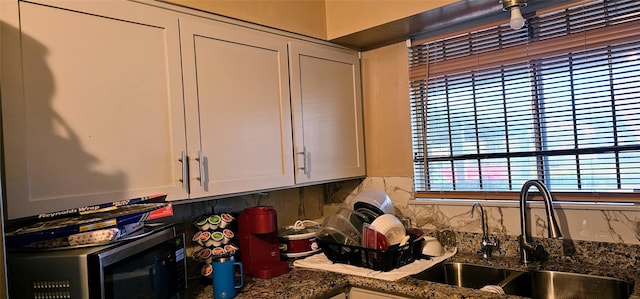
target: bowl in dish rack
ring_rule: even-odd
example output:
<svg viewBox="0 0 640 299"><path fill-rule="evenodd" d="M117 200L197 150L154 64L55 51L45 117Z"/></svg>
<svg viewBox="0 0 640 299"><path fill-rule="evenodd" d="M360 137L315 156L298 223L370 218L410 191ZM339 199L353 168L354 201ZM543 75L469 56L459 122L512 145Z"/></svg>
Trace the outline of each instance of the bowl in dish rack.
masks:
<svg viewBox="0 0 640 299"><path fill-rule="evenodd" d="M362 190L352 199L351 204L354 210L367 216L367 221L372 222L376 218L384 214L395 214L395 209L391 200L385 192L379 190L371 189L369 190Z"/></svg>
<svg viewBox="0 0 640 299"><path fill-rule="evenodd" d="M391 214L385 214L378 217L371 223L370 227L376 230L385 236L389 245L393 245L398 244L405 238L406 234L405 228L403 224L395 215Z"/></svg>

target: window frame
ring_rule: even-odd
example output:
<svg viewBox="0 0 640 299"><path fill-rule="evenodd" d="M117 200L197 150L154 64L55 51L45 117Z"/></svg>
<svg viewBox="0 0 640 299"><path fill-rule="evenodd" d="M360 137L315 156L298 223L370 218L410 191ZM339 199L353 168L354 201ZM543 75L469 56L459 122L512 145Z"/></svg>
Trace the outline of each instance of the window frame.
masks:
<svg viewBox="0 0 640 299"><path fill-rule="evenodd" d="M427 57L410 54L409 63L410 91L413 97L418 83L424 80L428 81L429 76L440 76L444 74L452 74L489 68L507 64L526 63L551 56L599 47L610 44L616 44L640 40L640 34L635 32L640 26L640 19L612 25L603 24L597 24L587 30L572 32L544 39L534 40L527 39L526 43L515 41L512 46L489 52L481 52L474 54L455 58L442 62L430 64ZM438 191L420 190L416 187L416 198L449 199L502 200L516 200L519 196L519 192L515 191ZM563 192L553 191L554 197L557 201L578 202L625 202L640 203L640 194L625 192ZM412 41L410 50L444 38L469 35L506 25L497 22L491 24L441 36L426 38ZM571 9L582 6L597 5L594 1L581 1L539 11L525 16L529 22L534 22L538 16L562 11L569 13ZM412 106L412 123L412 130L426 123L426 118L415 119L418 108ZM414 161L417 156L416 151L422 150L424 158L426 145L422 145L422 149L417 148L414 139ZM427 85L424 91L419 91L426 93Z"/></svg>

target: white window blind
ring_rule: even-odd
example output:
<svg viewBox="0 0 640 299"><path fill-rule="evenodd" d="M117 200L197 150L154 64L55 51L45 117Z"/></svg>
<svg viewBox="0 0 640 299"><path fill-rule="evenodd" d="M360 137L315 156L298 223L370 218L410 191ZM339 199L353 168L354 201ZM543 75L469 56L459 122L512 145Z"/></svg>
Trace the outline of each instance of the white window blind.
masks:
<svg viewBox="0 0 640 299"><path fill-rule="evenodd" d="M415 185L418 196L441 197L445 194L455 198L455 193L493 195L498 199L501 192L518 191L526 180L541 179L554 192L574 193L573 199L580 200L580 194L590 194L583 200L596 201L637 201L634 192L640 192L640 32L640 1L598 1L541 14L528 19L524 29L512 31L507 23L443 39L414 42L410 50L411 96Z"/></svg>

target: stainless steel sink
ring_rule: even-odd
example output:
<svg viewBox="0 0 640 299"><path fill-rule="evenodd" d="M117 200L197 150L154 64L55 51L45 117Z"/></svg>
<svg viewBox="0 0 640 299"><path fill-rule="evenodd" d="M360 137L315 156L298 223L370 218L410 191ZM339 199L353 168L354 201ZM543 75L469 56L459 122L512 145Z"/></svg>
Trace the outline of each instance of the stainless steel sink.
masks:
<svg viewBox="0 0 640 299"><path fill-rule="evenodd" d="M555 298L559 299L570 298L629 298L633 289L633 283L619 279L601 276L554 271L530 271L521 277L505 285L505 292L509 289L510 294L534 298Z"/></svg>
<svg viewBox="0 0 640 299"><path fill-rule="evenodd" d="M487 285L497 285L508 277L513 273L519 273L523 274L527 272L509 270L477 265L462 263L446 262L434 266L420 273L412 276L417 279L441 283L462 287L473 288L479 289Z"/></svg>
<svg viewBox="0 0 640 299"><path fill-rule="evenodd" d="M629 298L633 290L633 282L608 277L555 271L521 271L505 269L462 263L445 262L434 266L422 272L412 276L417 279L447 284L462 287L480 289L487 285L498 285L502 287L506 294L535 298L554 298L558 299L569 298L609 298L613 299L622 298Z"/></svg>

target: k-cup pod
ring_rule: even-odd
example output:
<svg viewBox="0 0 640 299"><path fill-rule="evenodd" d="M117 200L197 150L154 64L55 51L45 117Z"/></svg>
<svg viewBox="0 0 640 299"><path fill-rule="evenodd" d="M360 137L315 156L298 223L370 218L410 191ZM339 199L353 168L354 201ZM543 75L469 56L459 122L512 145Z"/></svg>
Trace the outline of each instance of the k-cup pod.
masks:
<svg viewBox="0 0 640 299"><path fill-rule="evenodd" d="M223 241L222 239L223 244L228 244L233 237L234 237L234 232L229 229L225 229L222 231L223 237Z"/></svg>
<svg viewBox="0 0 640 299"><path fill-rule="evenodd" d="M211 247L212 246L217 246L215 247L222 245L222 244L224 237L223 233L218 231L211 233L210 241L212 241L207 246Z"/></svg>
<svg viewBox="0 0 640 299"><path fill-rule="evenodd" d="M199 236L199 243L203 246L209 246L208 243L209 242L210 242L211 233L207 231L203 231Z"/></svg>
<svg viewBox="0 0 640 299"><path fill-rule="evenodd" d="M199 247L193 251L191 257L192 255L193 259L200 261L200 252L203 248L201 247Z"/></svg>
<svg viewBox="0 0 640 299"><path fill-rule="evenodd" d="M206 264L201 267L201 275L205 277L211 277L211 276L213 272L213 266L210 264Z"/></svg>
<svg viewBox="0 0 640 299"><path fill-rule="evenodd" d="M212 261L212 250L211 250L208 248L203 248L203 249L199 251L199 259L204 262L210 264Z"/></svg>
<svg viewBox="0 0 640 299"><path fill-rule="evenodd" d="M222 247L215 247L211 250L212 254L212 255L217 256L222 255L228 252Z"/></svg>
<svg viewBox="0 0 640 299"><path fill-rule="evenodd" d="M226 228L235 218L229 214L228 213L224 213L220 215L221 220L219 228Z"/></svg>
<svg viewBox="0 0 640 299"><path fill-rule="evenodd" d="M234 254L238 249L238 247L236 245L232 244L226 244L228 245L224 245L224 249L227 253L232 254Z"/></svg>
<svg viewBox="0 0 640 299"><path fill-rule="evenodd" d="M202 233L202 231L198 231L193 235L192 240L192 241L197 243L201 245L202 245L202 241L200 240L200 236Z"/></svg>
<svg viewBox="0 0 640 299"><path fill-rule="evenodd" d="M194 224L199 230L204 231L208 230L210 227L207 217L199 217Z"/></svg>
<svg viewBox="0 0 640 299"><path fill-rule="evenodd" d="M214 230L218 228L220 224L221 220L220 216L216 215L212 215L208 217L208 219L209 229Z"/></svg>

